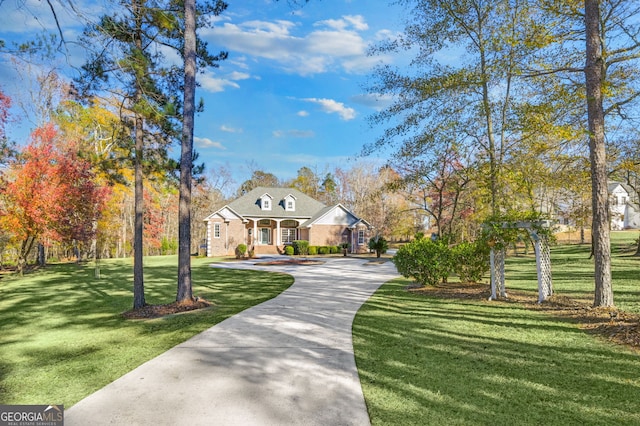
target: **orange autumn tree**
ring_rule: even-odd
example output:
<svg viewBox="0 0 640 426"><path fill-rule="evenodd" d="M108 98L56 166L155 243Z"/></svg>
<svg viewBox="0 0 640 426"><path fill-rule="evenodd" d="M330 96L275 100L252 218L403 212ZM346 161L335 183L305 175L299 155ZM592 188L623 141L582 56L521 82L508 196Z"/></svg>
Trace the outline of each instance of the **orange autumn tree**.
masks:
<svg viewBox="0 0 640 426"><path fill-rule="evenodd" d="M37 241L46 240L70 244L87 242L92 238L95 231L94 224L99 214L109 190L97 184L89 162L78 157L77 153L60 149L55 144L57 133L53 125L47 125L33 131L30 142L10 165L0 188L0 226L11 231L15 240L19 241L18 270L22 274L28 257Z"/></svg>

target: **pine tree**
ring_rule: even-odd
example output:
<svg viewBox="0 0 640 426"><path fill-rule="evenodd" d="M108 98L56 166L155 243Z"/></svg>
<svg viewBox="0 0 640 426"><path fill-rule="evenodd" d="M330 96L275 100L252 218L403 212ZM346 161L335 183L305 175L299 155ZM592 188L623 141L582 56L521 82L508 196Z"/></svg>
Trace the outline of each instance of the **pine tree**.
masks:
<svg viewBox="0 0 640 426"><path fill-rule="evenodd" d="M84 95L100 96L107 94L120 98L121 123L129 128L131 136L129 148L133 158L134 170L134 258L133 309L145 306L143 267L143 214L144 210L143 187L144 167L160 167L168 165L167 147L176 136L176 125L180 106L173 95L176 91L175 79L180 69L166 65L158 43L167 38L166 29L173 20L172 15L156 1L134 0L127 2L122 0L113 15L104 15L98 23L87 28L84 35L85 45L99 48L89 50L88 61L83 67L83 74L77 82Z"/></svg>

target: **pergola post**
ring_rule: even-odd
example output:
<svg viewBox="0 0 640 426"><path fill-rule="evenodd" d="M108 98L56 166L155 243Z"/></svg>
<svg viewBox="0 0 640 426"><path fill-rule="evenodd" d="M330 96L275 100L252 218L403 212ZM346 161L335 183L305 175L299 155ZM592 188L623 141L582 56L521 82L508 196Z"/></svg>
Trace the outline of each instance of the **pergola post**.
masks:
<svg viewBox="0 0 640 426"><path fill-rule="evenodd" d="M539 236L534 230L529 233L534 241L534 247L536 256L536 260L538 284L538 303L542 303L553 294L551 272L550 249L548 242L548 238L545 236Z"/></svg>
<svg viewBox="0 0 640 426"><path fill-rule="evenodd" d="M505 250L502 248L496 251L492 246L490 253L491 273L491 296L489 300L497 300L497 295L499 291L500 297L507 298L505 283L504 263L505 259Z"/></svg>
<svg viewBox="0 0 640 426"><path fill-rule="evenodd" d="M541 303L548 299L553 293L551 273L551 266L550 249L547 235L543 232L540 236L536 231L532 222L526 221L514 223L503 223L501 228L515 228L526 229L534 242L534 248L536 256L536 262L538 286L538 303ZM496 300L499 292L500 297L507 298L505 283L505 264L506 250L503 248L496 250L491 246L490 257L491 289L491 295L489 300ZM551 221L540 221L535 224L539 227L548 229L551 225Z"/></svg>

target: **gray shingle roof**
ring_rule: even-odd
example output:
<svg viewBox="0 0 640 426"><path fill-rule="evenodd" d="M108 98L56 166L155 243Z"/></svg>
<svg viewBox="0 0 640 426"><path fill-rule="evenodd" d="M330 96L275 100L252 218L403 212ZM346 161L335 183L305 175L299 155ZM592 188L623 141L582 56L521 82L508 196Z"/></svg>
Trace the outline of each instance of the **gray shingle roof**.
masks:
<svg viewBox="0 0 640 426"><path fill-rule="evenodd" d="M239 214L245 217L280 217L303 218L311 218L326 207L324 204L293 188L257 187L227 205ZM264 194L269 194L272 198L272 205L271 210L262 210L260 203L260 199ZM295 211L285 211L284 198L289 195L295 196Z"/></svg>

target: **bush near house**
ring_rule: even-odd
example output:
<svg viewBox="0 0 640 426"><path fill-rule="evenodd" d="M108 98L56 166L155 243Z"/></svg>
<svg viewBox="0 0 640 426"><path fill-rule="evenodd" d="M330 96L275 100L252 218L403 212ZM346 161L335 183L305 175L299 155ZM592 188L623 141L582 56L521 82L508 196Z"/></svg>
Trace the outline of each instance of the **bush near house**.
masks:
<svg viewBox="0 0 640 426"><path fill-rule="evenodd" d="M239 244L236 248L235 251L236 257L237 259L244 258L247 251L247 245L243 244Z"/></svg>
<svg viewBox="0 0 640 426"><path fill-rule="evenodd" d="M330 253L329 247L325 246L322 246L318 248L318 253L322 255L326 255Z"/></svg>
<svg viewBox="0 0 640 426"><path fill-rule="evenodd" d="M293 246L289 245L287 245L286 247L285 245L284 251L285 255L290 255L288 256L294 255L294 253L295 251Z"/></svg>
<svg viewBox="0 0 640 426"><path fill-rule="evenodd" d="M338 246L331 246L329 247L330 251L330 254L335 254L340 253L341 248Z"/></svg>
<svg viewBox="0 0 640 426"><path fill-rule="evenodd" d="M311 255L317 255L319 251L319 248L316 246L309 246L308 250L308 254Z"/></svg>
<svg viewBox="0 0 640 426"><path fill-rule="evenodd" d="M309 254L309 241L305 240L295 240L294 242L293 240L294 254L297 255L302 255L304 256Z"/></svg>

